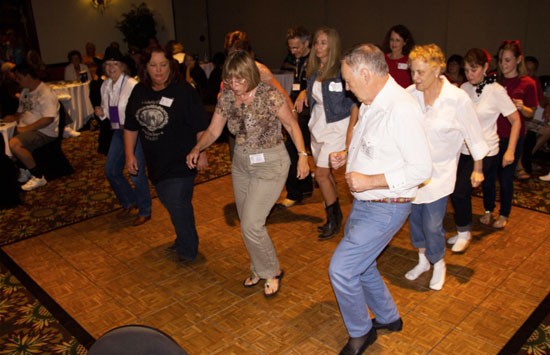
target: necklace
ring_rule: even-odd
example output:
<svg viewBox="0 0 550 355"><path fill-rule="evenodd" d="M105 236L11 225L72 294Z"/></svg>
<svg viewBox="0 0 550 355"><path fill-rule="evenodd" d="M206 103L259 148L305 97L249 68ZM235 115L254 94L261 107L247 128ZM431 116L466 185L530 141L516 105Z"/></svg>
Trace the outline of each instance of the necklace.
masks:
<svg viewBox="0 0 550 355"><path fill-rule="evenodd" d="M242 110L243 109L245 108L247 104L246 105L246 100L250 99L250 98L252 95L253 91L250 91L247 95L245 94L239 96L239 99L242 101L240 106Z"/></svg>

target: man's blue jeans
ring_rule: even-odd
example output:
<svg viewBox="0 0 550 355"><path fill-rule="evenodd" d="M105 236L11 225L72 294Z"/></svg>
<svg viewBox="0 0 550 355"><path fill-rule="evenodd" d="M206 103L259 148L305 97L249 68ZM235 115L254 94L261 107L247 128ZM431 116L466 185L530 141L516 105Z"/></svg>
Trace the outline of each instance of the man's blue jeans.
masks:
<svg viewBox="0 0 550 355"><path fill-rule="evenodd" d="M379 322L388 323L395 321L399 318L399 313L390 293L377 269L376 259L407 219L411 209L411 203L384 203L354 200L351 212L346 223L344 237L333 254L329 269L330 278L340 309L344 322L351 337L361 337L371 330L372 324L366 305L373 312Z"/></svg>
<svg viewBox="0 0 550 355"><path fill-rule="evenodd" d="M139 216L146 217L151 216L151 207L152 203L146 171L145 160L141 144L138 138L134 153L138 163L138 174L130 176L136 190L134 190L124 175L125 159L125 154L123 136L123 130L114 130L112 139L106 161L105 169L105 173L108 180L122 206L126 209L136 204Z"/></svg>
<svg viewBox="0 0 550 355"><path fill-rule="evenodd" d="M194 184L194 175L187 177L174 178L162 180L154 185L161 203L165 206L169 213L176 232L175 248L179 256L190 261L195 259L198 251L198 237L195 225L194 213L192 203L192 199Z"/></svg>

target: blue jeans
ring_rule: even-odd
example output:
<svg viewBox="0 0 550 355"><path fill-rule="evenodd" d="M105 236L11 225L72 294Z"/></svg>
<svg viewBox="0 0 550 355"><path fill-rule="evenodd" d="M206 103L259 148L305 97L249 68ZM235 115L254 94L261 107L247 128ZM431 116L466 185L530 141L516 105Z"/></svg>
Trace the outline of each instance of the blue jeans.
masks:
<svg viewBox="0 0 550 355"><path fill-rule="evenodd" d="M412 245L416 248L426 248L425 254L428 260L433 264L444 258L445 252L445 231L443 227L443 219L446 211L448 196L444 197L431 203L419 204L413 204L409 220L410 233Z"/></svg>
<svg viewBox="0 0 550 355"><path fill-rule="evenodd" d="M123 130L114 130L105 166L105 173L108 180L122 206L125 208L135 205L137 206L139 216L147 217L151 215L151 209L152 203L146 171L145 159L141 144L138 138L134 153L138 163L138 175L131 175L130 177L136 189L134 190L124 175L125 159L125 153L123 135Z"/></svg>
<svg viewBox="0 0 550 355"><path fill-rule="evenodd" d="M366 201L354 200L351 212L347 220L343 238L333 254L329 269L329 273L331 281L345 325L351 337L361 337L371 330L372 324L366 305L373 312L379 322L388 323L395 321L399 318L399 313L392 297L377 269L376 259L405 222L411 210L411 203L398 204L394 203L379 203Z"/></svg>
<svg viewBox="0 0 550 355"><path fill-rule="evenodd" d="M195 225L194 213L192 203L192 198L194 186L194 176L174 178L163 180L155 184L158 197L169 213L176 232L175 248L179 256L189 260L194 260L197 254L199 241Z"/></svg>

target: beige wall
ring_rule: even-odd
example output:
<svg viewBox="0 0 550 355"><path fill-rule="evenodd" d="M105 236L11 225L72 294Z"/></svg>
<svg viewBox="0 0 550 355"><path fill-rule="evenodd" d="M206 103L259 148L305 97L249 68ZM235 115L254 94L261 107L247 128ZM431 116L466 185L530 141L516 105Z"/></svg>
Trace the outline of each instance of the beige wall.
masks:
<svg viewBox="0 0 550 355"><path fill-rule="evenodd" d="M142 1L112 0L108 8L102 13L91 7L91 0L32 0L33 13L42 57L46 64L58 63L67 61L66 55L71 49L76 49L83 53L85 52L85 43L90 42L95 43L98 53L102 54L107 46L113 41L117 41L121 44L121 48L124 53L127 47L123 40L123 35L115 26L120 19L122 14L130 11L132 3L138 4ZM147 0L148 7L153 11L157 26L157 37L161 43L166 43L169 39L173 39L175 35L172 6L172 0Z"/></svg>
<svg viewBox="0 0 550 355"><path fill-rule="evenodd" d="M314 0L291 1L243 0L236 1L214 0L195 0L193 5L175 6L177 34L186 48L201 53L197 34L207 34L207 28L199 26L206 23L205 7L208 12L211 38L212 54L223 49L223 40L225 33L237 29L244 30L250 35L255 52L269 67L278 68L286 54L284 39L286 29L294 24L302 24L312 31L318 26L327 25L335 28L341 33L344 49L358 42L373 42L379 44L388 28L401 22L411 30L418 44L437 43L447 55L457 53L463 55L470 47L484 47L491 53L495 53L502 39L520 39L525 54L537 56L542 65L539 74L550 74L550 29L547 18L550 11L550 0L528 0L524 1L502 0L431 0L397 1L364 0L360 1ZM193 33L192 37L180 37L180 33ZM191 20L179 21L190 17L189 12L196 16ZM176 4L182 0L173 0Z"/></svg>

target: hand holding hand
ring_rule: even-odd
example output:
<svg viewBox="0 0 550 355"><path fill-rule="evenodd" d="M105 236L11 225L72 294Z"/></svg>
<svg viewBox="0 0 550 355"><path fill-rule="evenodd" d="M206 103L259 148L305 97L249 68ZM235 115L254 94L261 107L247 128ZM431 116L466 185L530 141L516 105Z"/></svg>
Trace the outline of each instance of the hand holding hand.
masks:
<svg viewBox="0 0 550 355"><path fill-rule="evenodd" d="M336 170L346 164L347 158L347 153L348 155L347 149L343 151L330 153L329 158L330 164L332 168Z"/></svg>

